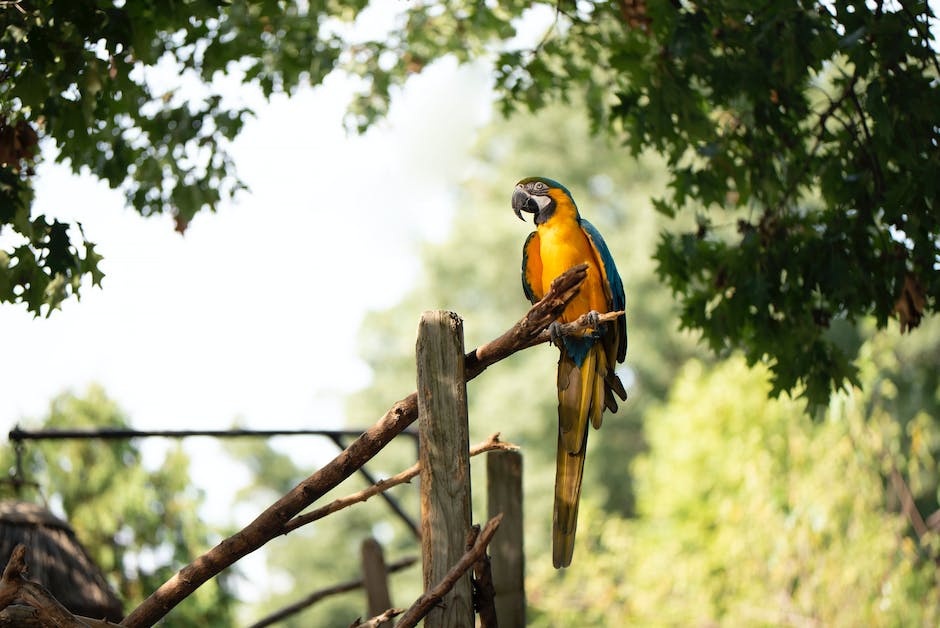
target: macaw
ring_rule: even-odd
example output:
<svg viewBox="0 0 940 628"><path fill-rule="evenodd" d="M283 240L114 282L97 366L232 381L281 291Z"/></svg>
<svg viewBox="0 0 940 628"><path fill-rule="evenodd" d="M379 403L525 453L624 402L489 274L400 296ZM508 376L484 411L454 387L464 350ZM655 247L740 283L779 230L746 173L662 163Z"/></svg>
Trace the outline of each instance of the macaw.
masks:
<svg viewBox="0 0 940 628"><path fill-rule="evenodd" d="M623 285L607 245L595 227L581 217L570 193L562 184L547 178L532 177L519 181L512 195L512 207L517 217L524 221L522 212L533 213L536 229L524 242L522 262L522 283L525 294L532 303L539 301L548 291L553 280L571 267L584 263L588 265L586 278L577 294L550 329L560 352L557 375L558 403L558 429L553 524L553 563L556 568L567 567L572 560L588 433L588 421L595 429L600 428L604 407L615 413L618 407L614 394L625 401L627 396L622 383L615 372L616 363L624 361L627 349L627 328L625 314L602 325L595 322L594 329L583 334L559 336L557 325L574 321L586 313L596 322L599 314L625 310L625 299Z"/></svg>

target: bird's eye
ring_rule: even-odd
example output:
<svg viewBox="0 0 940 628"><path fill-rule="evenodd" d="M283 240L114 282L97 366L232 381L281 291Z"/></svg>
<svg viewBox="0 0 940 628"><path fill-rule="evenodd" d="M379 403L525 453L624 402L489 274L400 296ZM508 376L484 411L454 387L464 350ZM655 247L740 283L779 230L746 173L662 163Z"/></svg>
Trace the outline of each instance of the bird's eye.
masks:
<svg viewBox="0 0 940 628"><path fill-rule="evenodd" d="M540 191L546 189L546 185L542 182L537 182L535 185L535 189Z"/></svg>

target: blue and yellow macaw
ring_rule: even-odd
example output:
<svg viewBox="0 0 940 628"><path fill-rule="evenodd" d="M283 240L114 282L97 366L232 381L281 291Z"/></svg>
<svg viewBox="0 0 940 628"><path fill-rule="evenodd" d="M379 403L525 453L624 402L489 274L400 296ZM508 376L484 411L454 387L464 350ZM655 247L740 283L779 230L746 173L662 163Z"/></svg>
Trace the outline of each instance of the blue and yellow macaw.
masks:
<svg viewBox="0 0 940 628"><path fill-rule="evenodd" d="M626 316L622 315L581 335L558 336L556 327L552 334L560 350L557 378L559 418L553 527L553 563L556 568L567 567L572 560L589 422L596 428L600 428L604 407L615 413L617 404L614 394L626 401L626 392L614 369L617 362L624 362L627 348ZM602 313L625 310L625 298L622 282L606 243L595 227L581 217L570 193L562 184L547 178L531 177L517 183L512 196L512 206L516 215L523 220L522 212L533 213L536 230L529 235L523 247L522 281L525 294L533 304L547 293L553 280L571 267L584 263L588 264L587 275L578 294L567 306L557 322L573 322L583 315L591 313L594 320Z"/></svg>

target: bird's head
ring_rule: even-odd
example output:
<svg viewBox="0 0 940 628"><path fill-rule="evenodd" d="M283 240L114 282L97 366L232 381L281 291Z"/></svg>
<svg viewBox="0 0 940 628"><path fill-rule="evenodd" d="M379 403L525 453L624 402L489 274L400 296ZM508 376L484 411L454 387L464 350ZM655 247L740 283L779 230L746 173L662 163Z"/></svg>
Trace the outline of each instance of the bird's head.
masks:
<svg viewBox="0 0 940 628"><path fill-rule="evenodd" d="M534 224L539 225L547 221L555 212L559 205L570 206L576 214L577 210L570 192L561 184L551 179L540 177L528 177L518 182L513 192L511 202L513 210L517 217L524 221L522 211L534 214Z"/></svg>

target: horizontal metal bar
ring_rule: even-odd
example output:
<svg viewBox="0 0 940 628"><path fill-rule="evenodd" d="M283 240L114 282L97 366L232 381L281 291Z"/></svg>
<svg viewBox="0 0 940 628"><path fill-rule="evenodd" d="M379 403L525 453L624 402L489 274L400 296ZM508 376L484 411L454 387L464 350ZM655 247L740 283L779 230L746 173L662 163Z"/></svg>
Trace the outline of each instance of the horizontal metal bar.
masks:
<svg viewBox="0 0 940 628"><path fill-rule="evenodd" d="M15 443L30 440L100 439L125 439L149 437L180 438L199 436L221 438L249 437L302 436L322 436L332 439L346 437L359 437L364 430L285 429L263 430L241 429L217 430L140 430L121 428L65 429L24 430L17 426L9 432L8 438ZM417 439L417 431L405 430L400 434Z"/></svg>

